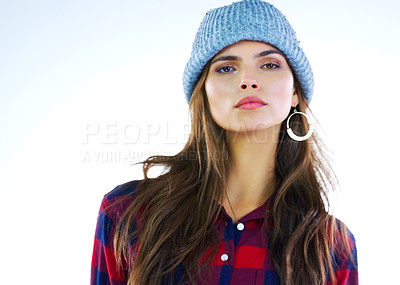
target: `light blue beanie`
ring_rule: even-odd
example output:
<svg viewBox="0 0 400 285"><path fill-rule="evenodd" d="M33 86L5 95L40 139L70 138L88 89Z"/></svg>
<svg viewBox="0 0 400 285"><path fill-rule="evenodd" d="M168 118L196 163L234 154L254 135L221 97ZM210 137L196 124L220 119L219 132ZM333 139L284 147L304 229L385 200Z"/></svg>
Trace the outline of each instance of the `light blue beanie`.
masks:
<svg viewBox="0 0 400 285"><path fill-rule="evenodd" d="M202 71L208 61L224 48L242 40L250 40L266 42L278 48L286 57L294 73L300 84L302 93L305 97L308 103L311 101L314 83L313 75L311 67L304 53L297 40L295 32L283 14L271 4L260 0L243 0L243 1L211 10L205 16L195 37L190 58L185 68L183 78L184 93L188 102L189 102Z"/></svg>

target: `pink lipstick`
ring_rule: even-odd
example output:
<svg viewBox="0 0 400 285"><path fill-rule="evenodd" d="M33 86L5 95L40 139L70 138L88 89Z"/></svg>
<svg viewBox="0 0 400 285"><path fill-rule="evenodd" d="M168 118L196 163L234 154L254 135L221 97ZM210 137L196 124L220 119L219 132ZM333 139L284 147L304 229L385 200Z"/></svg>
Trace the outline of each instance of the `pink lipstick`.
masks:
<svg viewBox="0 0 400 285"><path fill-rule="evenodd" d="M264 106L268 104L256 96L249 96L240 100L235 106L235 108L241 109L244 110L251 110L263 107Z"/></svg>

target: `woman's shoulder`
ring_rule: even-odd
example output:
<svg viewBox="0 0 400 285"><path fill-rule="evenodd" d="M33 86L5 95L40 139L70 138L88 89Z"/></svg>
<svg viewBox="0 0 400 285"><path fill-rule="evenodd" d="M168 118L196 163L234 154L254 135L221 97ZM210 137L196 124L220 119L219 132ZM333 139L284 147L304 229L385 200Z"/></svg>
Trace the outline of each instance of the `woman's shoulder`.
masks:
<svg viewBox="0 0 400 285"><path fill-rule="evenodd" d="M358 284L358 270L357 251L356 242L355 238L353 234L344 222L337 218L332 217L333 227L333 248L334 268L337 281L338 279L338 284Z"/></svg>
<svg viewBox="0 0 400 285"><path fill-rule="evenodd" d="M332 217L333 227L332 227L334 230L334 236L337 237L337 236L346 237L346 239L353 245L351 246L355 246L355 237L349 228L344 222L339 219L335 217Z"/></svg>
<svg viewBox="0 0 400 285"><path fill-rule="evenodd" d="M124 265L121 270L117 265L114 250L114 242L115 234L118 230L118 225L125 211L133 200L140 181L131 181L117 186L111 191L104 195L101 205L97 223L92 261L92 284L126 284L125 277L127 273Z"/></svg>
<svg viewBox="0 0 400 285"><path fill-rule="evenodd" d="M106 215L111 216L120 216L121 214L126 208L132 202L134 198L139 184L140 184L141 180L134 180L117 186L111 191L105 194L102 201L101 207L101 211L105 213Z"/></svg>
<svg viewBox="0 0 400 285"><path fill-rule="evenodd" d="M137 187L141 180L133 180L135 181L130 181L123 184L121 184L117 186L111 191L104 195L104 199L108 201L112 201L119 198L129 196L134 196Z"/></svg>

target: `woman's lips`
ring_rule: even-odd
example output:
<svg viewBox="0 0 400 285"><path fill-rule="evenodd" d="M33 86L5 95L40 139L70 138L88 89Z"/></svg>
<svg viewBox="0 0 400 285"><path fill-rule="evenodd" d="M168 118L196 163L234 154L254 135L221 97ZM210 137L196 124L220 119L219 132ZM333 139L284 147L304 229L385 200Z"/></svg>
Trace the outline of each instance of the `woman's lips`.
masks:
<svg viewBox="0 0 400 285"><path fill-rule="evenodd" d="M264 106L268 104L256 96L249 96L240 100L235 106L235 108L241 109L244 110L251 110L263 107Z"/></svg>

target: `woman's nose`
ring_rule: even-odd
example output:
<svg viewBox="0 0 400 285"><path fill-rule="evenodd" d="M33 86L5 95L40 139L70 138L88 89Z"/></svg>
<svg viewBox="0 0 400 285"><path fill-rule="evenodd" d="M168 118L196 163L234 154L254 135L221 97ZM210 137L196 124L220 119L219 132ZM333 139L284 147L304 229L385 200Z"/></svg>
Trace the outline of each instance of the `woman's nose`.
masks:
<svg viewBox="0 0 400 285"><path fill-rule="evenodd" d="M259 85L255 79L243 79L240 83L239 87L243 90L247 89L251 89L255 90L259 89Z"/></svg>

